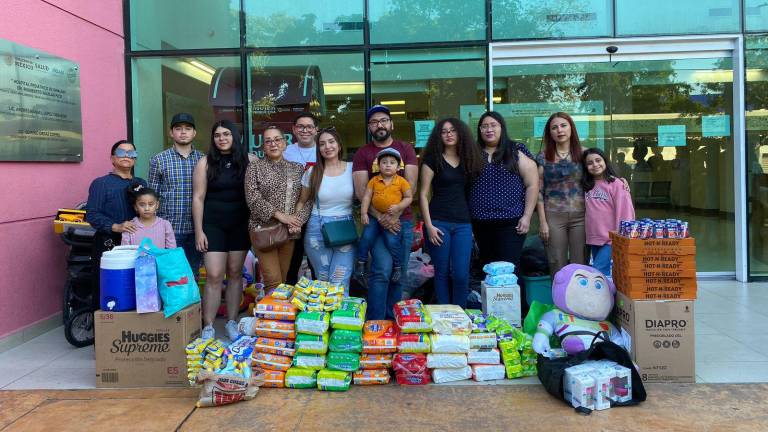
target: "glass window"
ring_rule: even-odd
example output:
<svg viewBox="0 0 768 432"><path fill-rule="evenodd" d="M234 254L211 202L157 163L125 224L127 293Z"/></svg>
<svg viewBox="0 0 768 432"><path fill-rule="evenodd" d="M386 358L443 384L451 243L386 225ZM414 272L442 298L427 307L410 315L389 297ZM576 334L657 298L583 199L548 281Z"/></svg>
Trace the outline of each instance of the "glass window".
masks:
<svg viewBox="0 0 768 432"><path fill-rule="evenodd" d="M133 139L140 155L136 167L137 175L146 178L150 157L168 147L172 144L168 134L170 120L175 113L184 112L192 114L195 120L197 135L193 143L196 149L206 152L210 141L210 128L215 121L222 119L232 120L242 128L242 114L239 57L208 56L187 57L140 58L132 61L132 87Z"/></svg>
<svg viewBox="0 0 768 432"><path fill-rule="evenodd" d="M748 159L748 220L750 272L752 276L768 276L768 108L768 39L768 35L757 37L747 37L746 46L746 86L745 90L746 124L746 135Z"/></svg>
<svg viewBox="0 0 768 432"><path fill-rule="evenodd" d="M612 35L612 16L613 0L577 0L566 2L559 0L542 0L538 1L524 0L493 0L492 4L493 16L493 39L525 39L579 37L603 37Z"/></svg>
<svg viewBox="0 0 768 432"><path fill-rule="evenodd" d="M428 0L369 0L370 41L374 44L425 42L434 41L464 41L485 39L486 28L485 7L485 0L444 0L440 1Z"/></svg>
<svg viewBox="0 0 768 432"><path fill-rule="evenodd" d="M745 29L748 31L755 31L768 30L768 3L764 0L744 0L744 4L745 10L744 9Z"/></svg>
<svg viewBox="0 0 768 432"><path fill-rule="evenodd" d="M639 35L736 32L740 32L740 0L648 0L641 2L634 0L616 0L616 33L620 36Z"/></svg>
<svg viewBox="0 0 768 432"><path fill-rule="evenodd" d="M423 147L436 119L447 117L460 117L466 120L465 115L470 115L477 110L485 111L485 49L465 49L399 50L373 51L371 55L371 88L373 103L386 105L390 108L393 120L396 126L394 133L398 139L415 143L416 147ZM417 134L415 130L424 131Z"/></svg>
<svg viewBox="0 0 768 432"><path fill-rule="evenodd" d="M245 2L246 26L246 42L248 46L263 47L332 45L354 45L363 43L363 0L338 0L331 2L324 2L313 0L296 0L290 3L273 1L252 0Z"/></svg>
<svg viewBox="0 0 768 432"><path fill-rule="evenodd" d="M304 111L312 112L319 117L321 127L335 126L349 156L351 148L362 146L365 136L365 107L364 66L362 53L338 53L331 54L276 55L272 56L256 54L249 57L250 114L252 119L252 135L249 140L251 150L262 156L261 130L269 123L277 124L286 135L288 140L293 142L292 131L293 121L297 113Z"/></svg>
<svg viewBox="0 0 768 432"><path fill-rule="evenodd" d="M130 24L131 50L148 50L198 49L209 48L233 48L240 47L239 0L130 0Z"/></svg>

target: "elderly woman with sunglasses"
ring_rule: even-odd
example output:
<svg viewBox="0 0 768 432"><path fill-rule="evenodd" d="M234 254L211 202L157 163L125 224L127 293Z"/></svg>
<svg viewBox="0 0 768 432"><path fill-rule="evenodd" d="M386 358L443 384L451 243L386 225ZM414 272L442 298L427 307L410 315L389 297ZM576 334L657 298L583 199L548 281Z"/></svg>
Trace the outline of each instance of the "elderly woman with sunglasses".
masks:
<svg viewBox="0 0 768 432"><path fill-rule="evenodd" d="M109 174L95 179L90 185L88 199L86 207L86 220L96 230L92 251L92 268L96 269L92 274L92 282L94 306L98 308L100 288L99 275L100 260L103 253L120 244L122 233L133 233L137 229L132 220L136 215L134 208L129 201L128 190L129 186L147 186L146 181L133 175L133 169L138 156L135 145L125 140L115 142L111 149L111 161L113 169Z"/></svg>

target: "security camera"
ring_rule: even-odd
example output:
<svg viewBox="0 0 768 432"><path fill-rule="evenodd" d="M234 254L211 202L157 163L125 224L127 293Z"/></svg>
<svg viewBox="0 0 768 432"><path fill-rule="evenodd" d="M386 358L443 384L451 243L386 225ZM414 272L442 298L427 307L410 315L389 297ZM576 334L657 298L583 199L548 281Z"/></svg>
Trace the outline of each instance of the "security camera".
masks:
<svg viewBox="0 0 768 432"><path fill-rule="evenodd" d="M613 54L617 52L618 51L618 47L616 46L608 46L607 45L606 50L609 54Z"/></svg>

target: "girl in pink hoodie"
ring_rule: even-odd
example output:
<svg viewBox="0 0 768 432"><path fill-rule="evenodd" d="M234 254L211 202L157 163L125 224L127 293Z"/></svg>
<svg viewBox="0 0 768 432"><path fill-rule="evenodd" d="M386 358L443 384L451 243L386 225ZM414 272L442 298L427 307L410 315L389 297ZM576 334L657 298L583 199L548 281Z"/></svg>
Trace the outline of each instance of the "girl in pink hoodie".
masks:
<svg viewBox="0 0 768 432"><path fill-rule="evenodd" d="M607 276L611 276L611 242L609 236L609 231L617 231L621 220L633 220L635 215L631 196L624 183L618 180L616 173L602 150L595 148L591 148L584 151L582 158L583 170L582 185L585 192L585 220L586 242L591 251L592 259L592 266Z"/></svg>

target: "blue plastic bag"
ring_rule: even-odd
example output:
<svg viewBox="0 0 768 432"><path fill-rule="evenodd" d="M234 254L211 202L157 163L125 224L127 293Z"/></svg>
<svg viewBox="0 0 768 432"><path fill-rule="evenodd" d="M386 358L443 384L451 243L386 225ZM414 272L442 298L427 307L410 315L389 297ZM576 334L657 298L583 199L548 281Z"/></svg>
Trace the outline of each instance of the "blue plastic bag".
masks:
<svg viewBox="0 0 768 432"><path fill-rule="evenodd" d="M157 269L155 257L149 254L145 249L141 249L137 257L135 267L135 274L136 306L137 313L144 313L157 312L161 310L162 304L158 286Z"/></svg>
<svg viewBox="0 0 768 432"><path fill-rule="evenodd" d="M199 289L190 265L186 258L183 248L167 249L162 249L155 247L150 238L145 238L139 246L139 251L145 251L155 258L157 270L157 284L163 304L164 315L167 318L190 305L200 302Z"/></svg>
<svg viewBox="0 0 768 432"><path fill-rule="evenodd" d="M487 274L492 276L496 276L504 274L514 274L515 267L513 263L501 261L495 261L487 264L483 266L483 271Z"/></svg>

